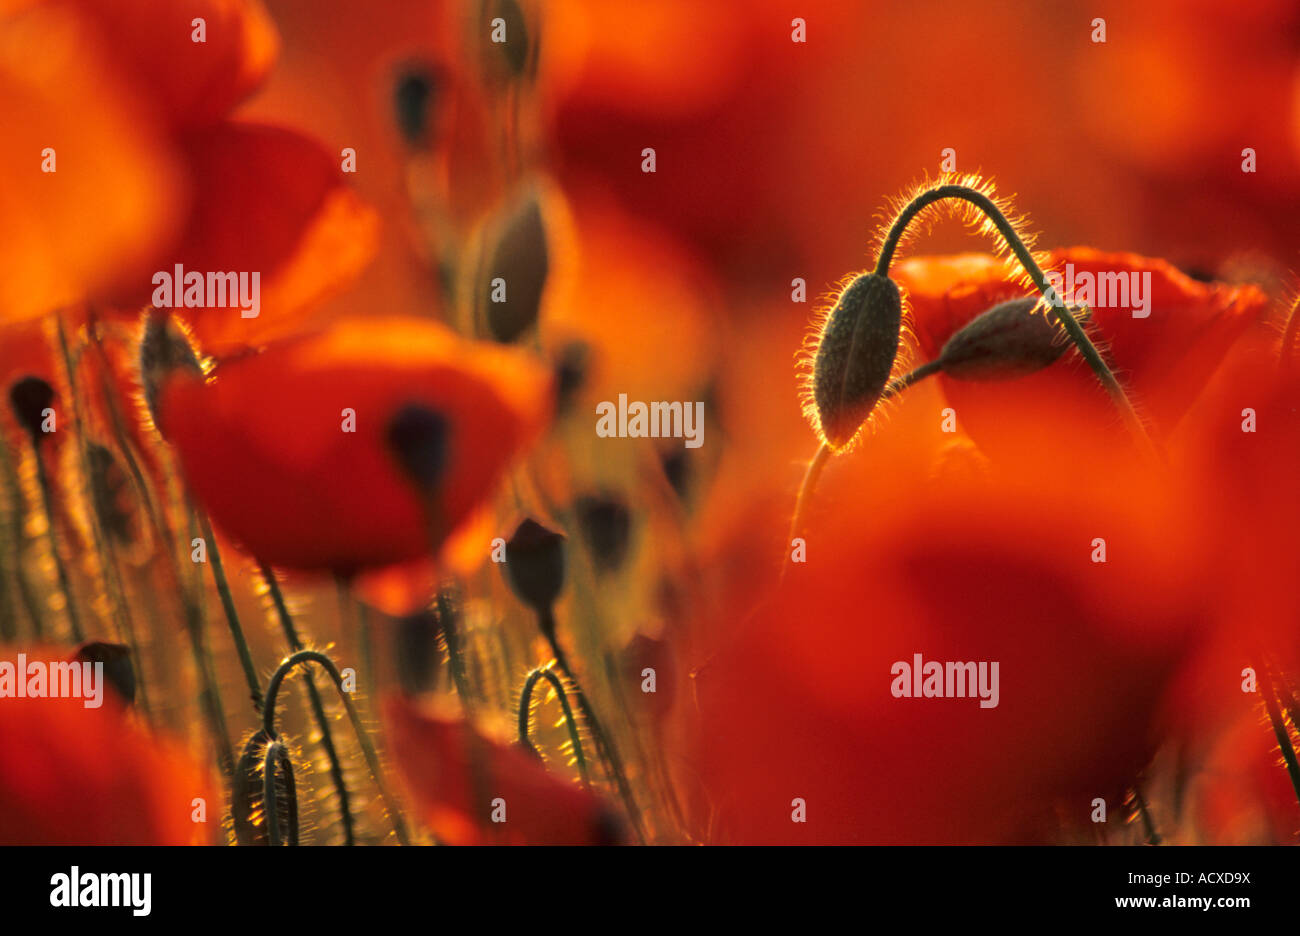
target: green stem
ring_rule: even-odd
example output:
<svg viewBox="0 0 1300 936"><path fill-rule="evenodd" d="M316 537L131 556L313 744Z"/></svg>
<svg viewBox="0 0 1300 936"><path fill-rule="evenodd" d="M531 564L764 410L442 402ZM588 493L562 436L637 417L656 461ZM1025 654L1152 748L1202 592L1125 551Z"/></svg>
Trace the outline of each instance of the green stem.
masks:
<svg viewBox="0 0 1300 936"><path fill-rule="evenodd" d="M1295 352L1300 334L1300 293L1298 293L1291 306L1281 345L1279 360L1280 369L1285 373Z"/></svg>
<svg viewBox="0 0 1300 936"><path fill-rule="evenodd" d="M787 540L783 547L782 578L791 560L791 545L802 529L805 512L823 471L833 452L830 446L823 442L809 464L797 495Z"/></svg>
<svg viewBox="0 0 1300 936"><path fill-rule="evenodd" d="M79 643L86 639L76 607L69 574L60 550L56 531L57 525L53 502L53 498L40 441L36 436L31 437L35 461L37 481L47 525L47 532L60 590L64 593L66 613L74 640Z"/></svg>
<svg viewBox="0 0 1300 936"><path fill-rule="evenodd" d="M1287 770L1298 800L1300 800L1300 764L1284 719L1279 709L1272 680L1264 661L1260 659L1257 667L1263 692L1265 706Z"/></svg>
<svg viewBox="0 0 1300 936"><path fill-rule="evenodd" d="M232 639L237 651L255 711L260 712L263 704L260 682L250 649L243 631L231 589L225 571L220 551L207 514L195 507L194 513L209 556L213 578L221 601Z"/></svg>
<svg viewBox="0 0 1300 936"><path fill-rule="evenodd" d="M475 698L471 691L458 629L455 610L445 592L440 592L437 599L438 622L447 648L450 667L457 694L467 715L473 714L475 706Z"/></svg>
<svg viewBox="0 0 1300 936"><path fill-rule="evenodd" d="M344 833L345 845L355 845L354 818L351 811L350 796L346 783L341 761L334 743L330 722L312 675L307 672L305 682L310 705L330 767L330 774L338 796ZM270 593L291 652L303 651L303 646L273 572L267 565L261 565L261 573ZM275 698L273 688L279 688L273 683L268 689L263 715L268 724L273 720Z"/></svg>
<svg viewBox="0 0 1300 936"><path fill-rule="evenodd" d="M536 683L545 678L550 684L560 703L577 764L584 786L590 786L588 770L577 723L561 680L548 668L535 668L528 674L521 693L518 720L519 740L521 744L536 754L536 749L530 740L531 708L532 696Z"/></svg>
<svg viewBox="0 0 1300 936"><path fill-rule="evenodd" d="M1148 452L1154 452L1154 446L1125 391L1077 319L1066 310L1064 297L1056 296L1047 281L1045 275L1011 223L987 195L966 186L948 184L937 186L919 194L899 213L886 237L875 269L876 275L887 276L894 253L904 231L917 214L931 204L944 199L955 198L968 202L983 212L994 225L1029 276L1035 287L1048 302L1056 318L1120 410L1134 435Z"/></svg>
<svg viewBox="0 0 1300 936"><path fill-rule="evenodd" d="M1139 787L1135 785L1133 789L1134 798L1144 829L1148 844L1155 846L1161 844L1161 839L1156 830L1145 799Z"/></svg>
<svg viewBox="0 0 1300 936"><path fill-rule="evenodd" d="M397 837L401 844L409 845L410 841L401 812L384 779L382 768L375 750L358 712L349 695L343 688L342 677L334 663L325 655L317 651L299 650L284 661L272 676L267 688L266 701L263 711L263 728L269 738L275 740L274 721L276 702L280 686L286 676L297 666L310 662L316 663L324 668L335 685L354 730L370 771L387 809Z"/></svg>
<svg viewBox="0 0 1300 936"><path fill-rule="evenodd" d="M538 610L539 628L549 643L558 668L574 689L574 697L596 743L597 751L604 761L615 782L639 841L644 844L646 840L641 814L627 780L620 756L589 703L585 693L568 662L567 656L559 643L556 631L556 625L552 609Z"/></svg>
<svg viewBox="0 0 1300 936"><path fill-rule="evenodd" d="M919 366L908 373L897 378L889 383L882 392L879 399L883 401L896 395L915 383L942 370L942 362L937 359Z"/></svg>

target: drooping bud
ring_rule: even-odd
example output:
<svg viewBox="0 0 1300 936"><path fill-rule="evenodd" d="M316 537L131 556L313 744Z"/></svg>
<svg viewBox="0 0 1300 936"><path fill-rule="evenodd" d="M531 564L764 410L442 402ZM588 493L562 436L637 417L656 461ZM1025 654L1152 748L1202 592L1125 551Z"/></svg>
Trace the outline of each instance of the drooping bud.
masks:
<svg viewBox="0 0 1300 936"><path fill-rule="evenodd" d="M505 573L511 588L520 599L540 614L548 614L563 586L565 574L564 535L549 529L529 518L523 521L506 544Z"/></svg>
<svg viewBox="0 0 1300 936"><path fill-rule="evenodd" d="M238 845L271 845L264 800L265 796L265 769L269 738L264 730L259 730L246 743L231 780L231 816L233 829ZM274 771L273 783L276 794L275 810L279 837L297 845L299 833L298 807L292 763L284 745L277 741L271 754L271 766Z"/></svg>
<svg viewBox="0 0 1300 936"><path fill-rule="evenodd" d="M950 337L937 358L943 373L955 379L970 381L989 381L1013 379L1028 375L1054 364L1071 345L1052 312L1048 310L1035 310L1040 301L1033 296L999 303L982 313Z"/></svg>
<svg viewBox="0 0 1300 936"><path fill-rule="evenodd" d="M487 280L482 286L487 292L486 312L488 328L493 338L502 343L513 342L537 321L549 270L549 258L547 240L538 193L531 189L510 209L501 222L486 272Z"/></svg>
<svg viewBox="0 0 1300 936"><path fill-rule="evenodd" d="M832 448L840 448L850 442L875 406L889 379L899 347L901 324L901 298L897 286L886 276L869 273L858 276L841 292L822 333L814 361L812 379L813 398L824 438Z"/></svg>
<svg viewBox="0 0 1300 936"><path fill-rule="evenodd" d="M54 396L54 390L48 382L41 378L27 375L10 386L10 401L17 423L35 440L40 440L43 434L44 411L51 406Z"/></svg>

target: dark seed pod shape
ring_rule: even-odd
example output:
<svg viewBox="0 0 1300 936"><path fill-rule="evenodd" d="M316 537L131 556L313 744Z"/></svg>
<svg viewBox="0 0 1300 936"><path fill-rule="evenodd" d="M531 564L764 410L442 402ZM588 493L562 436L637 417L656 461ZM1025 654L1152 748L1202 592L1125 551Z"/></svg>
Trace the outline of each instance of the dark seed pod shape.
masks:
<svg viewBox="0 0 1300 936"><path fill-rule="evenodd" d="M584 495L575 500L574 507L580 528L591 552L594 567L598 573L607 573L618 569L622 564L628 551L631 529L631 514L625 502L615 496L597 495Z"/></svg>
<svg viewBox="0 0 1300 936"><path fill-rule="evenodd" d="M549 254L541 207L537 193L532 191L516 204L502 224L486 270L487 279L482 287L485 291L487 324L493 339L503 343L513 342L537 322L549 268ZM502 300L498 293L502 288L505 294Z"/></svg>
<svg viewBox="0 0 1300 936"><path fill-rule="evenodd" d="M105 680L127 705L133 704L136 691L136 678L130 650L126 645L96 641L88 641L78 646L72 657L73 661L103 664L103 675Z"/></svg>
<svg viewBox="0 0 1300 936"><path fill-rule="evenodd" d="M450 426L446 418L439 412L419 403L411 403L401 407L389 422L387 440L392 451L402 469L423 493L431 494L442 479L448 464Z"/></svg>
<svg viewBox="0 0 1300 936"><path fill-rule="evenodd" d="M413 147L420 147L430 143L441 83L438 75L431 67L421 63L407 65L395 80L393 101L397 125L407 144Z"/></svg>
<svg viewBox="0 0 1300 936"><path fill-rule="evenodd" d="M849 443L873 409L889 379L899 347L901 323L901 298L897 286L888 277L870 273L858 276L841 293L826 324L814 360L812 385L813 397L823 434L832 448L840 448Z"/></svg>
<svg viewBox="0 0 1300 936"><path fill-rule="evenodd" d="M1050 310L1035 311L1039 299L1027 297L999 303L982 313L950 337L939 355L938 362L943 372L953 379L971 381L992 381L1014 379L1034 373L1052 365L1071 345Z"/></svg>
<svg viewBox="0 0 1300 936"><path fill-rule="evenodd" d="M417 695L432 689L436 675L438 663L440 621L432 612L426 610L398 619L394 640L395 664L399 685L408 695Z"/></svg>
<svg viewBox="0 0 1300 936"><path fill-rule="evenodd" d="M43 436L42 425L44 418L44 411L51 406L54 396L54 390L48 382L41 378L33 376L28 376L15 381L10 388L10 401L16 420L34 439L39 439Z"/></svg>
<svg viewBox="0 0 1300 936"><path fill-rule="evenodd" d="M548 613L563 586L565 574L564 535L549 529L529 518L523 521L506 544L505 572L510 586L520 600L539 613Z"/></svg>

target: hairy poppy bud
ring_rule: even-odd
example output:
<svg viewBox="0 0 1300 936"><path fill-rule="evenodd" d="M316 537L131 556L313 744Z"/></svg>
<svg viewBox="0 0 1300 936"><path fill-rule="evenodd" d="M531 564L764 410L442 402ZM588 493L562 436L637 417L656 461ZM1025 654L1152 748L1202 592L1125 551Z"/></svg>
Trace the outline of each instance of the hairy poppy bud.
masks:
<svg viewBox="0 0 1300 936"><path fill-rule="evenodd" d="M631 517L628 507L624 502L611 496L587 495L576 499L574 506L580 528L590 549L594 566L597 572L610 572L620 567L626 556L630 539Z"/></svg>
<svg viewBox="0 0 1300 936"><path fill-rule="evenodd" d="M506 544L506 575L511 588L520 599L540 614L548 614L563 585L565 573L564 535L543 526L530 518L523 521Z"/></svg>
<svg viewBox="0 0 1300 936"><path fill-rule="evenodd" d="M54 390L48 382L38 377L28 376L18 380L10 387L10 402L17 421L33 438L39 440L42 435L42 424L44 420L44 411L51 406L54 396Z"/></svg>
<svg viewBox="0 0 1300 936"><path fill-rule="evenodd" d="M200 375L203 371L198 356L185 335L166 314L153 314L147 319L140 347L140 371L143 394L152 419L160 434L164 434L158 411L158 401L162 387L168 376L178 369Z"/></svg>
<svg viewBox="0 0 1300 936"><path fill-rule="evenodd" d="M899 347L901 323L901 298L898 288L888 277L871 273L858 276L841 293L822 332L813 365L812 394L822 433L831 448L839 448L849 443L873 409L889 379Z"/></svg>
<svg viewBox="0 0 1300 936"><path fill-rule="evenodd" d="M537 191L529 191L510 211L501 224L487 269L488 282L484 285L488 293L486 307L487 324L493 338L502 343L513 342L537 321L549 269L548 245Z"/></svg>
<svg viewBox="0 0 1300 936"><path fill-rule="evenodd" d="M1070 344L1050 310L1035 311L1040 301L1034 297L1004 301L988 309L951 336L940 352L938 361L944 373L957 380L983 381L1012 379L1028 375L1047 367L1060 358Z"/></svg>
<svg viewBox="0 0 1300 936"><path fill-rule="evenodd" d="M265 771L269 738L264 730L259 730L247 742L236 766L231 782L231 820L238 845L271 845L264 806L265 792ZM277 741L272 743L270 763L275 773L273 780L276 796L276 815L279 837L297 845L299 833L298 808L292 763L284 745Z"/></svg>
<svg viewBox="0 0 1300 936"><path fill-rule="evenodd" d="M97 641L88 641L78 646L71 659L77 662L102 663L104 677L107 682L128 706L134 702L136 690L136 679L129 648L124 645Z"/></svg>

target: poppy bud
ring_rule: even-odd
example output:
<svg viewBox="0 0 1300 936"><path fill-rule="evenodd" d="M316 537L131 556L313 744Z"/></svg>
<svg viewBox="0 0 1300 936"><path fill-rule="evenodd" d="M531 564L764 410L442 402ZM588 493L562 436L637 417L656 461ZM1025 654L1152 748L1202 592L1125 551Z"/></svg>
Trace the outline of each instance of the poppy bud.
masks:
<svg viewBox="0 0 1300 936"><path fill-rule="evenodd" d="M441 480L448 465L448 446L449 424L442 414L424 404L412 403L401 407L389 423L387 436L390 447L404 471L423 493L430 494Z"/></svg>
<svg viewBox="0 0 1300 936"><path fill-rule="evenodd" d="M493 338L502 343L513 342L537 321L549 269L547 240L538 196L535 191L529 191L502 222L487 270L488 281L484 286L488 293L486 311L488 328Z"/></svg>
<svg viewBox="0 0 1300 936"><path fill-rule="evenodd" d="M484 11L490 16L488 34L493 50L498 52L509 74L516 77L523 75L528 64L529 40L524 12L517 0L497 0L485 6ZM498 39L498 27L504 34Z"/></svg>
<svg viewBox="0 0 1300 936"><path fill-rule="evenodd" d="M87 448L91 501L101 524L107 534L117 543L130 544L138 542L144 534L140 521L136 493L130 479L122 468L113 452L102 444L91 442Z"/></svg>
<svg viewBox="0 0 1300 936"><path fill-rule="evenodd" d="M167 315L153 314L147 318L140 346L140 371L143 394L152 419L160 434L164 434L158 411L158 401L162 386L168 377L178 369L201 375L203 371L197 354L184 334Z"/></svg>
<svg viewBox="0 0 1300 936"><path fill-rule="evenodd" d="M404 692L410 695L418 695L428 690L432 686L438 658L440 622L432 612L426 610L398 619L395 640L395 662L399 684Z"/></svg>
<svg viewBox="0 0 1300 936"><path fill-rule="evenodd" d="M54 390L48 382L36 376L27 376L16 381L10 388L10 400L13 411L18 422L36 441L43 436L42 426L45 410L50 407L54 397Z"/></svg>
<svg viewBox="0 0 1300 936"><path fill-rule="evenodd" d="M433 112L438 98L439 84L437 76L431 68L423 64L412 64L398 76L395 83L393 100L398 128L408 145L416 148L429 143Z"/></svg>
<svg viewBox="0 0 1300 936"><path fill-rule="evenodd" d="M1047 367L1059 359L1070 345L1054 316L1048 310L1036 311L1039 301L1035 296L998 303L982 313L950 337L940 352L938 360L943 372L954 379L976 381L1012 379L1028 375Z"/></svg>
<svg viewBox="0 0 1300 936"><path fill-rule="evenodd" d="M630 538L631 516L627 506L623 501L610 496L589 495L576 498L574 506L580 528L590 549L596 571L602 573L613 571L620 567L626 556Z"/></svg>
<svg viewBox="0 0 1300 936"><path fill-rule="evenodd" d="M590 367L590 350L586 342L574 341L566 344L560 349L554 364L556 403L556 413L563 413L568 410L577 394L586 381Z"/></svg>
<svg viewBox="0 0 1300 936"><path fill-rule="evenodd" d="M548 614L563 585L565 572L564 536L543 526L530 518L523 521L506 544L506 578L518 598L540 614Z"/></svg>
<svg viewBox="0 0 1300 936"><path fill-rule="evenodd" d="M127 705L133 704L136 690L136 679L129 648L119 644L96 641L88 641L78 646L70 659L77 662L102 663L104 677L108 683Z"/></svg>
<svg viewBox="0 0 1300 936"><path fill-rule="evenodd" d="M264 767L266 760L268 737L264 730L259 730L248 741L236 766L231 783L231 817L237 845L269 845L270 841L263 804L265 794ZM275 771L276 807L277 826L281 837L293 844L298 843L298 811L292 763L283 744L277 741L271 759L272 767Z"/></svg>
<svg viewBox="0 0 1300 936"><path fill-rule="evenodd" d="M814 360L812 378L813 399L823 435L831 448L841 448L850 442L863 422L867 419L888 382L899 347L901 323L901 298L897 286L886 276L869 273L858 276L842 291L823 329Z"/></svg>

